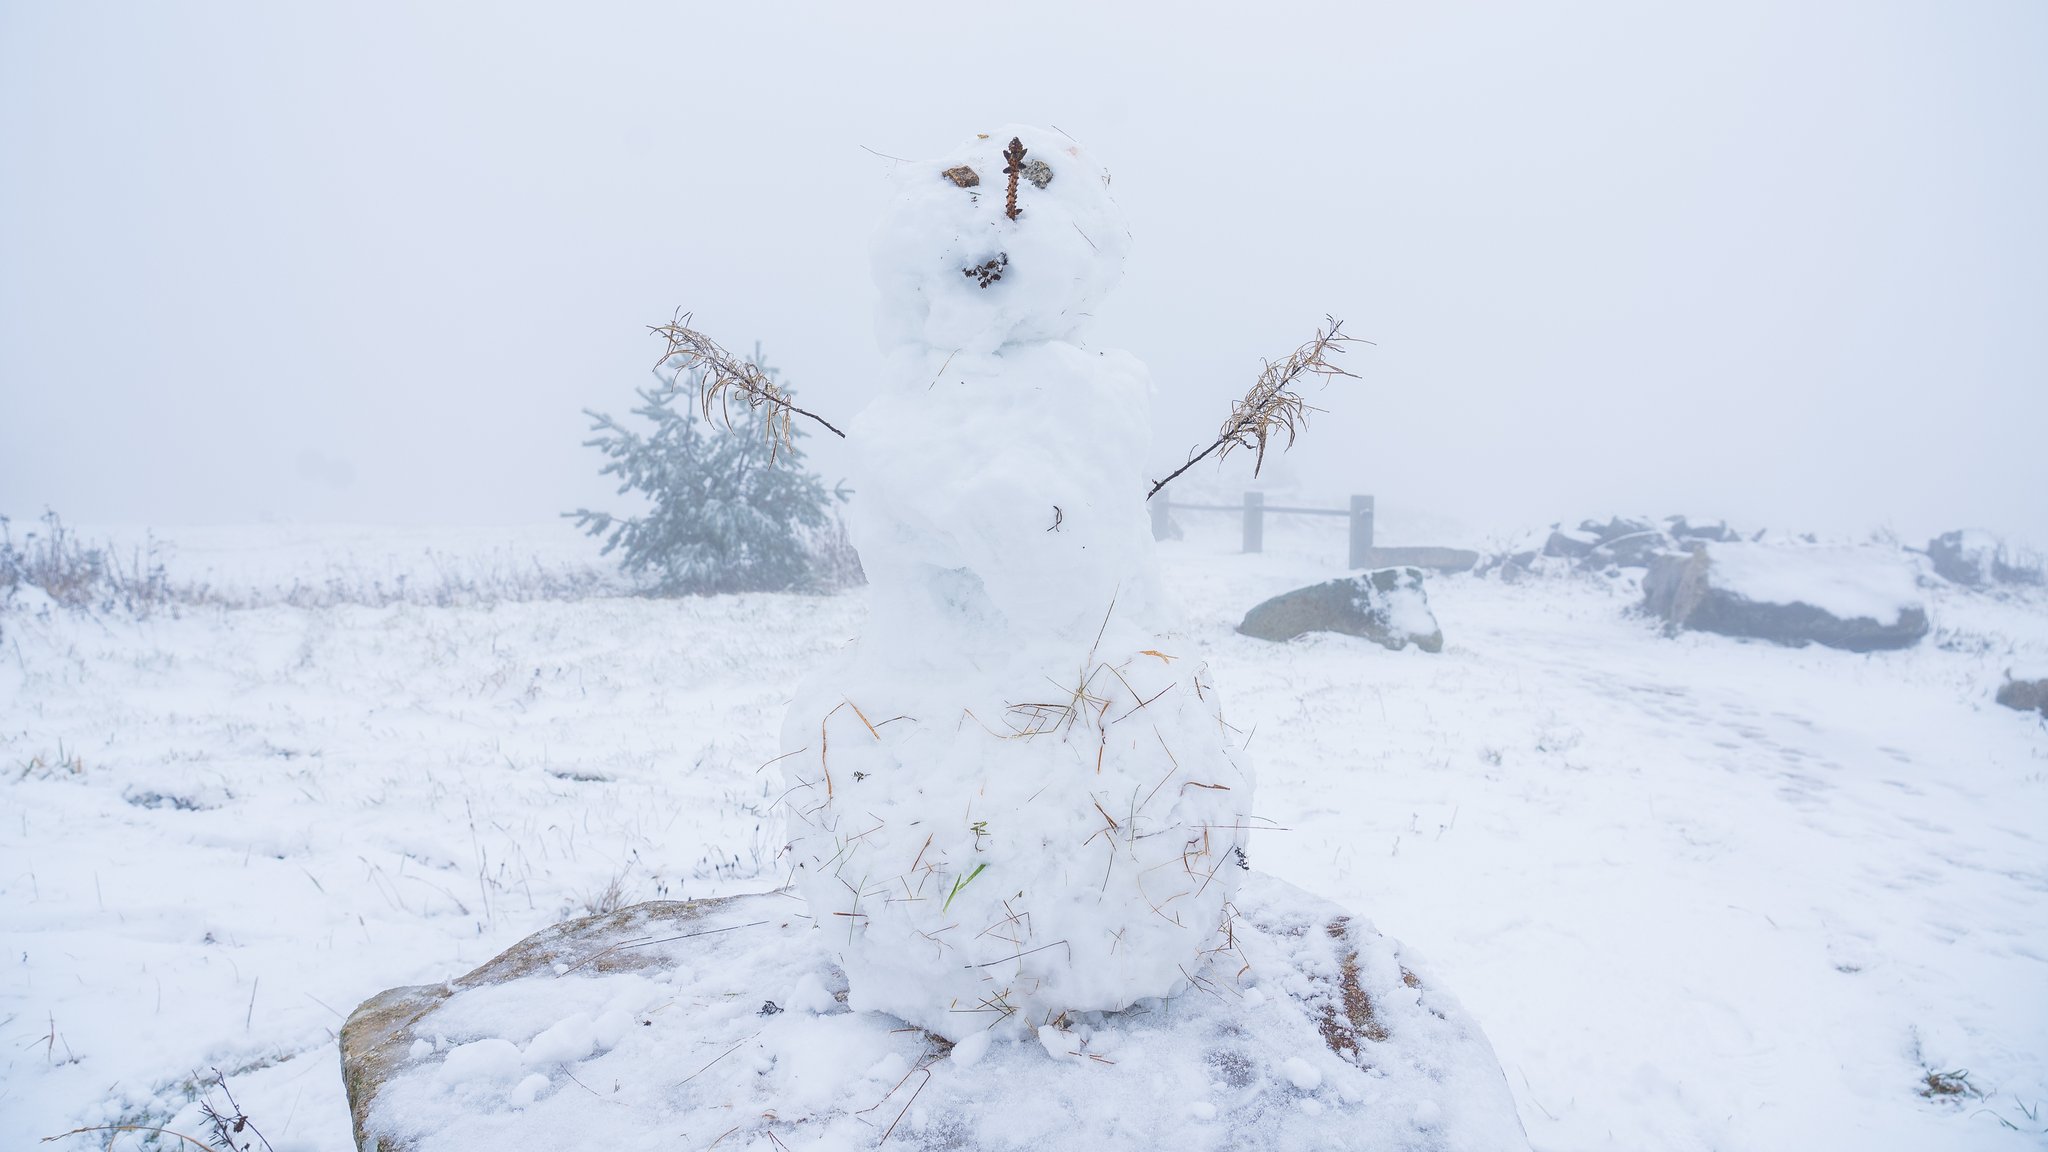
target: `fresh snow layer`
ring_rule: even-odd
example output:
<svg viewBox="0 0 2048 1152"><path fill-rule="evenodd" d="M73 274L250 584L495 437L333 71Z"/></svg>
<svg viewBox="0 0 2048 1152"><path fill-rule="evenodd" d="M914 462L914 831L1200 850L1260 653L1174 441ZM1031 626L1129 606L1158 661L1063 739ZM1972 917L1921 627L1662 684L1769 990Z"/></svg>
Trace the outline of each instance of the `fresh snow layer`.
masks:
<svg viewBox="0 0 2048 1152"><path fill-rule="evenodd" d="M1924 609L1924 598L1909 558L1895 549L1877 546L1717 543L1708 548L1711 584L1755 602L1780 604L1805 603L1844 620L1862 618L1891 626L1908 609Z"/></svg>
<svg viewBox="0 0 2048 1152"><path fill-rule="evenodd" d="M1430 579L1428 595L1448 641L1438 656L1329 635L1270 645L1233 632L1249 605L1340 573L1342 528L1274 517L1262 555L1239 555L1232 517L1184 515L1189 539L1159 547L1164 586L1186 606L1186 660L1207 660L1230 678L1230 715L1263 765L1253 866L1359 912L1418 952L1491 1039L1536 1148L2038 1149L2048 1083L2048 725L1991 701L2007 669L2048 666L2048 595L1927 589L1935 631L1915 649L1866 655L1657 634L1631 581ZM763 595L680 601L592 600L487 606L193 610L144 622L13 613L0 627L0 1147L24 1147L78 1125L137 1121L202 1132L188 1077L218 1068L278 1152L344 1152L350 1141L333 1034L353 1005L385 988L453 978L535 930L605 901L721 895L780 886L779 728L792 688L866 624L859 599ZM419 531L269 529L166 534L217 583L320 582L326 572L390 574L385 557L422 556ZM561 530L434 545L447 564L554 553ZM550 1025L587 1015L595 1043L610 1000L549 1004ZM1972 1096L1924 1097L1929 1073L1965 1072ZM102 1135L43 1147L98 1150Z"/></svg>
<svg viewBox="0 0 2048 1152"><path fill-rule="evenodd" d="M1505 1152L1526 1146L1503 1075L1478 1026L1398 945L1340 909L1267 877L1251 876L1241 890L1234 937L1197 966L1198 990L1111 1016L1085 1015L1004 1037L985 1020L952 1048L885 1015L852 1011L828 993L816 1012L791 1009L788 988L845 984L831 962L833 926L817 926L786 893L749 897L660 922L629 917L581 947L589 957L631 953L632 970L606 973L582 964L459 991L410 1025L414 1036L433 1037L377 1088L368 1129L418 1152L495 1152L516 1149L806 1148L824 1151L876 1148L884 1138L908 1148L1254 1147ZM1323 1038L1347 1009L1342 983L1348 970L1381 1038L1349 1037L1340 1051Z"/></svg>
<svg viewBox="0 0 2048 1152"><path fill-rule="evenodd" d="M1384 606L1388 631L1397 636L1425 638L1436 634L1440 629L1439 623L1430 607L1425 587L1414 587L1398 584L1393 589L1378 594L1377 598Z"/></svg>

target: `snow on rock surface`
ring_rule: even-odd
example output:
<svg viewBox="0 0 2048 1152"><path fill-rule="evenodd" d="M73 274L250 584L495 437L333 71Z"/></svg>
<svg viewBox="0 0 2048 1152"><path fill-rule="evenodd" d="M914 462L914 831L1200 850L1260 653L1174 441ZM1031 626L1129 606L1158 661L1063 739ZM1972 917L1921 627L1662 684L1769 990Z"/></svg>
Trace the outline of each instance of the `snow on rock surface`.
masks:
<svg viewBox="0 0 2048 1152"><path fill-rule="evenodd" d="M1360 636L1395 651L1412 643L1425 652L1441 652L1443 634L1428 603L1422 571L1412 568L1391 568L1349 576L1273 597L1249 610L1237 631L1264 640L1284 641L1316 630Z"/></svg>
<svg viewBox="0 0 2048 1152"><path fill-rule="evenodd" d="M1916 583L1913 570L1904 557L1886 549L1839 546L1793 546L1756 543L1720 543L1707 548L1713 584L1753 602L1787 604L1804 602L1841 619L1870 619L1882 625L1896 625L1907 611L1924 611L1924 599Z"/></svg>
<svg viewBox="0 0 2048 1152"><path fill-rule="evenodd" d="M366 1003L343 1029L343 1055L360 1145L390 1152L486 1152L595 1146L625 1152L727 1143L740 1148L865 1149L888 1145L978 1152L1051 1148L1293 1148L1502 1152L1527 1147L1508 1087L1485 1037L1453 998L1434 986L1399 945L1329 903L1255 874L1241 886L1231 939L1193 970L1194 987L1174 1000L1147 1000L1117 1014L1079 1013L1020 1038L983 1025L955 1043L837 1003L819 1015L754 1011L768 991L804 981L845 990L830 949L786 893L638 906L543 931L469 976L442 985L392 990ZM607 1046L589 1044L591 1005L626 1012L630 1021Z"/></svg>
<svg viewBox="0 0 2048 1152"><path fill-rule="evenodd" d="M1715 542L1687 554L1662 554L1653 559L1643 581L1644 609L1664 619L1672 630L1686 629L1767 640L1792 646L1816 643L1858 652L1914 645L1930 629L1924 601L1911 566L1901 553L1883 548Z"/></svg>
<svg viewBox="0 0 2048 1152"><path fill-rule="evenodd" d="M1999 687L1995 697L1996 702L2006 707L2021 711L2036 711L2048 718L2048 675L2031 677L2015 676Z"/></svg>
<svg viewBox="0 0 2048 1152"><path fill-rule="evenodd" d="M953 1039L994 1023L1026 1033L1071 1012L1109 1010L1179 991L1219 934L1252 817L1252 776L1224 719L1215 681L1163 605L1143 497L1150 379L1135 359L1077 344L1086 316L1120 276L1127 234L1101 171L1063 134L1012 125L937 161L903 166L897 199L874 238L879 333L890 359L882 392L849 427L857 491L848 524L869 580L870 617L858 641L801 686L784 721L783 744L793 875L828 940L843 951L854 1007L888 1012ZM1018 147L1025 152L1012 215L1005 184Z"/></svg>

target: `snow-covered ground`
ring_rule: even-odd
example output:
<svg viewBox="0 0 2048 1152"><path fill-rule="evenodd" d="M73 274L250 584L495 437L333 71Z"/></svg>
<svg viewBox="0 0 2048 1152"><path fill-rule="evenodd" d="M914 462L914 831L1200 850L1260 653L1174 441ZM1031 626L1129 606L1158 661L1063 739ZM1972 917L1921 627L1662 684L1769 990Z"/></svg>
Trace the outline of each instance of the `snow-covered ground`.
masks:
<svg viewBox="0 0 2048 1152"><path fill-rule="evenodd" d="M2005 668L2048 664L2048 598L1925 589L1936 632L1915 650L1865 655L1659 633L1631 615L1632 581L1433 579L1429 592L1447 640L1439 656L1330 635L1273 646L1232 632L1243 611L1269 595L1338 574L1342 527L1269 522L1266 555L1236 555L1233 518L1217 515L1163 549L1168 583L1183 600L1262 776L1254 866L1357 909L1414 950L1489 1032L1538 1149L2005 1149L2048 1142L2048 724L1991 703ZM777 730L793 684L858 629L863 608L854 595L189 609L141 623L62 614L0 618L0 1145L18 1147L83 1124L138 1123L197 1131L193 1077L218 1068L276 1151L349 1147L334 1033L353 1004L382 988L455 976L537 927L608 902L766 890L780 883ZM509 587L533 556L552 572L595 561L567 532L438 534L270 529L166 534L179 545L172 569L229 589L467 573Z"/></svg>

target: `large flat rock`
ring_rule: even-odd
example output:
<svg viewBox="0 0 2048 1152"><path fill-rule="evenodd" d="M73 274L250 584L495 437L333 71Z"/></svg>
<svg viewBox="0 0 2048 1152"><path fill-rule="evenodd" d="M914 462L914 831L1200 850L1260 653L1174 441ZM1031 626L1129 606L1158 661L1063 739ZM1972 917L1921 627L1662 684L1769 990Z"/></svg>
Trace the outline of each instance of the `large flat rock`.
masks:
<svg viewBox="0 0 2048 1152"><path fill-rule="evenodd" d="M560 925L532 936L482 968L447 984L389 990L359 1006L342 1031L343 1069L361 1150L404 1152L585 1148L864 1149L882 1147L975 1150L1099 1148L1504 1150L1528 1147L1503 1076L1482 1031L1398 944L1335 906L1256 873L1240 889L1233 917L1186 992L1112 1013L1046 1022L1033 1034L993 1015L964 1013L953 1043L885 1016L850 1012L831 948L838 925L813 926L801 901L776 893L693 903L652 903Z"/></svg>
<svg viewBox="0 0 2048 1152"><path fill-rule="evenodd" d="M1653 558L1643 580L1644 611L1665 621L1668 632L1703 631L1797 647L1813 644L1859 652L1906 648L1918 642L1929 630L1929 620L1911 571L1899 557L1877 549L1716 543L1685 553L1664 553Z"/></svg>

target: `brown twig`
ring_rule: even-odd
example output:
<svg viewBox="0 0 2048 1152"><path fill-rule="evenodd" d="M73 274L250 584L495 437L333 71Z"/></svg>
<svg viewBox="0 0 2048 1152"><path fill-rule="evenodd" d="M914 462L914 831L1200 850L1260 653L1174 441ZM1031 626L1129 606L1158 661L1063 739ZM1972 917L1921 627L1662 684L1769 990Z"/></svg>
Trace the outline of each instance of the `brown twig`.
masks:
<svg viewBox="0 0 2048 1152"><path fill-rule="evenodd" d="M731 393L737 392L751 408L769 407L773 410L765 424L772 451L790 446L792 438L791 415L802 415L843 439L845 433L819 415L795 405L790 394L759 365L739 359L702 332L690 328L691 313L681 313L667 325L650 326L650 331L664 338L667 344L655 367L659 368L674 362L681 371L702 370L699 399L706 420L712 419L714 406L721 408L728 429L731 425L730 413L723 408Z"/></svg>
<svg viewBox="0 0 2048 1152"><path fill-rule="evenodd" d="M1267 362L1255 383L1234 406L1214 441L1164 478L1154 482L1146 496L1147 500L1198 462L1215 452L1221 460L1237 447L1256 451L1254 475L1258 475L1270 440L1283 431L1289 448L1313 410L1292 387L1306 377L1356 376L1330 362L1329 356L1344 351L1343 345L1359 341L1341 334L1342 321L1326 316L1326 326L1282 362Z"/></svg>
<svg viewBox="0 0 2048 1152"><path fill-rule="evenodd" d="M223 1113L214 1108L210 1099L201 1100L201 1113L212 1128L216 1144L226 1149L247 1152L250 1146L245 1140L238 1144L235 1138L246 1129L261 1142L266 1152L274 1152L270 1143L249 1119L233 1096L224 1076L218 1068L214 1068L215 1081L229 1102L229 1113Z"/></svg>
<svg viewBox="0 0 2048 1152"><path fill-rule="evenodd" d="M1305 377L1357 377L1329 360L1347 344L1365 341L1342 335L1342 321L1326 316L1326 326L1282 362L1267 362L1251 388L1234 406L1215 440L1162 479L1153 482L1146 495L1147 500L1203 459L1215 453L1220 460L1239 447L1255 451L1254 476L1259 474L1270 441L1284 431L1288 449L1315 410L1292 388ZM772 451L791 445L793 416L804 416L843 440L847 434L821 416L795 404L790 394L759 365L740 360L705 334L690 327L691 313L679 313L671 323L649 328L667 341L657 369L674 361L680 370L703 370L699 399L707 421L736 391L750 407L774 409L765 425ZM1021 212L1015 201L1026 150L1016 137L1005 154L1009 179L1006 214L1014 220Z"/></svg>
<svg viewBox="0 0 2048 1152"><path fill-rule="evenodd" d="M1003 171L1007 177L1006 204L1005 213L1008 218L1014 220L1022 213L1017 200L1019 178L1023 171L1026 151L1019 138L1013 137L1003 154L1007 164Z"/></svg>

